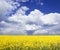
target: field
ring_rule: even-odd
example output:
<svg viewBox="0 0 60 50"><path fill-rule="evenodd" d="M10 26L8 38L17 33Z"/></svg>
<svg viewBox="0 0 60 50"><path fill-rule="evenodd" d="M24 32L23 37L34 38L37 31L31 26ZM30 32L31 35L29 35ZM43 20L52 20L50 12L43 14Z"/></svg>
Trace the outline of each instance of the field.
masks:
<svg viewBox="0 0 60 50"><path fill-rule="evenodd" d="M60 50L60 36L0 36L0 50Z"/></svg>

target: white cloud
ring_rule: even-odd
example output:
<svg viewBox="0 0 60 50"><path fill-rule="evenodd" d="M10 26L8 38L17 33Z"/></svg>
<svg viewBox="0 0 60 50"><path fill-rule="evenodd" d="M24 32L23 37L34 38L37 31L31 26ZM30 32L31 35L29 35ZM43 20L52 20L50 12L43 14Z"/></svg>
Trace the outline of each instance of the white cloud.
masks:
<svg viewBox="0 0 60 50"><path fill-rule="evenodd" d="M39 4L44 5L44 3L42 2Z"/></svg>
<svg viewBox="0 0 60 50"><path fill-rule="evenodd" d="M11 23L3 21L0 22L0 27L2 25L4 26L0 28L0 33L5 34L24 34L24 35L28 34L27 31L30 31L33 30L31 31L35 30L33 33L33 35L44 34L59 34L60 32L60 13L53 13L45 14L41 12L41 11L36 9L30 12L30 14L26 15L25 14L28 9L29 11L29 8L25 6L22 6L15 14L9 17L8 16L8 21L13 22ZM9 12L17 8L17 6L21 5L17 2L13 2L12 0L0 0L0 17L2 17L2 18L6 16L6 14L11 13ZM48 28L45 26L42 25L48 25L46 26L54 25L52 26L49 28ZM22 2L26 2L28 0L21 0ZM3 4L2 5L2 3L3 3ZM4 12L5 12L5 13L4 14ZM15 23L14 24L14 22L15 22ZM47 28L44 28L45 27Z"/></svg>
<svg viewBox="0 0 60 50"><path fill-rule="evenodd" d="M49 13L51 14L46 14L40 17L40 21L41 20L43 24L42 25L47 25L47 26L52 25L54 26L52 26L49 28L48 28L45 26L44 27L42 26L43 28L43 29L36 30L33 34L37 34L35 35L42 34L47 34L56 35L60 34L60 19L59 21L60 17L60 13ZM45 30L44 28L45 27Z"/></svg>
<svg viewBox="0 0 60 50"><path fill-rule="evenodd" d="M9 35L10 33L11 35L14 34L19 35L17 34L23 35L27 35L26 31L24 29L26 28L24 26L20 24L8 23L4 21L0 22L0 24L1 24L5 27L0 28L0 33Z"/></svg>
<svg viewBox="0 0 60 50"><path fill-rule="evenodd" d="M58 13L49 13L51 14L47 14L41 17L41 21L45 24L54 25L52 24L56 25L54 24L59 24L60 23L59 18L60 18L60 14Z"/></svg>
<svg viewBox="0 0 60 50"><path fill-rule="evenodd" d="M25 13L28 9L29 11L29 8L25 6L23 6L15 13L18 15L25 15Z"/></svg>
<svg viewBox="0 0 60 50"><path fill-rule="evenodd" d="M10 31L13 34L13 33L19 33L20 32L21 33L21 31L24 32L24 33L27 32L28 30L36 30L39 29L41 26L35 24L39 24L37 23L37 19L40 18L43 15L43 13L41 13L39 10L36 9L33 11L29 15L25 15L25 11L26 11L30 9L24 6L24 7L21 7L16 13L15 15L13 15L11 17L8 18L8 20L13 22L17 22L18 24L10 24L10 23L8 23L9 25L6 25L6 26L8 26L7 28L4 28L2 29L2 32L4 32L4 30L3 29L5 29L5 34L6 32L9 31L8 33L10 34ZM29 24L26 23L33 22L34 24L29 25ZM24 13L21 13L22 10ZM4 22L2 22L3 24ZM17 28L16 26L18 26ZM22 31L23 29L24 31ZM34 15L34 14L36 14ZM20 24L18 25L18 24ZM11 25L9 26L9 25ZM19 25L21 25L19 26ZM14 28L12 29L12 28ZM18 31L18 30L20 30ZM35 23L34 22L35 22ZM5 24L4 24L5 25ZM13 25L13 26L12 26ZM20 27L20 28L19 27ZM22 27L22 28L21 27ZM19 28L19 29L18 28ZM26 34L27 34L27 33Z"/></svg>
<svg viewBox="0 0 60 50"><path fill-rule="evenodd" d="M33 35L39 35L40 34L40 35L44 35L44 34L55 34L57 33L60 32L60 31L57 31L60 28L60 20L59 19L60 19L60 14L59 13L50 13L50 14L45 14L45 15L42 12L36 9L34 11L31 11L29 15L25 15L25 13L29 8L26 7L23 7L23 8L26 8L26 11L24 9L22 10L22 7L16 12L16 14L8 18L9 21L13 21L13 22L16 22L19 23L20 25L24 25L22 26L24 28L19 30L20 31L24 29L24 31L26 31L27 34L28 34L27 31L31 31L32 30L32 31L35 30L35 31L33 32ZM45 29L43 25L47 25L48 27L49 25L55 25L49 28L46 27ZM21 11L23 11L24 13L21 13ZM17 31L18 29L16 29L16 32L19 32ZM31 22L32 24L29 24ZM18 26L18 25L16 24ZM14 25L14 24L13 24ZM59 26L58 25L59 25ZM12 26L13 27L13 26ZM19 26L20 27L20 26ZM12 29L11 30L12 30ZM14 30L14 29L13 29ZM15 31L14 32L15 32Z"/></svg>
<svg viewBox="0 0 60 50"><path fill-rule="evenodd" d="M39 10L36 9L33 11L30 12L30 14L28 16L24 14L24 15L21 13L21 11L19 12L19 10L17 11L17 14L14 15L14 16L9 18L10 21L21 22L24 25L25 29L27 32L28 30L32 30L32 31L35 30L35 32L33 34L47 34L48 33L48 34L51 34L51 32L53 33L55 31L54 29L55 29L55 27L46 28L45 30L44 27L42 25L56 25L57 28L57 25L59 25L60 21L59 18L60 18L60 14L59 13L50 13L50 14L45 14L45 15L41 12ZM30 21L32 24L28 24ZM51 31L54 30L53 32ZM22 11L25 12L25 11ZM51 28L54 28L54 29Z"/></svg>
<svg viewBox="0 0 60 50"><path fill-rule="evenodd" d="M33 11L32 10L28 16L28 21L35 22L37 23L39 21L40 23L40 17L43 16L43 13L40 11L36 9Z"/></svg>
<svg viewBox="0 0 60 50"><path fill-rule="evenodd" d="M30 0L17 0L15 1L22 2L26 2Z"/></svg>
<svg viewBox="0 0 60 50"><path fill-rule="evenodd" d="M39 26L38 26L34 24L30 25L28 24L26 25L25 26L26 30L35 30L39 29Z"/></svg>
<svg viewBox="0 0 60 50"><path fill-rule="evenodd" d="M32 22L36 22L36 23L40 22L40 17L44 14L42 13L38 10L36 9L29 14L30 15L26 15L25 16L25 11L28 11L26 10L30 9L24 6L23 8L27 8L26 9L24 12L24 9L23 11L21 7L17 12L16 13L16 14L11 17L8 18L8 20L12 21L25 23ZM22 12L23 12L23 13L22 14ZM38 21L37 22L37 20L38 20Z"/></svg>
<svg viewBox="0 0 60 50"><path fill-rule="evenodd" d="M7 12L8 15L8 12L13 10L17 8L17 6L21 5L17 2L14 2L11 0L6 1L8 0L0 0L0 11L2 12L5 11L3 12ZM3 14L4 14L5 13L3 13Z"/></svg>
<svg viewBox="0 0 60 50"><path fill-rule="evenodd" d="M25 14L26 11L30 9L25 6L22 6L16 13L16 14L11 16L11 17L8 18L9 21L20 22L21 23L25 23L26 21L27 16Z"/></svg>
<svg viewBox="0 0 60 50"><path fill-rule="evenodd" d="M14 0L0 0L0 20L7 20L8 15L13 13L13 10L16 10L18 6L19 7L21 4L20 3L16 1L15 3ZM22 2L26 2L28 0L21 0L21 3ZM25 7L24 10L25 11L28 9ZM23 13L23 12L24 11L20 12ZM22 9L23 11L23 6ZM20 0L19 0L19 1L20 1Z"/></svg>
<svg viewBox="0 0 60 50"><path fill-rule="evenodd" d="M0 0L0 20L6 20L7 19L7 15L8 15L13 12L11 11L17 9L17 7L21 5L17 2L13 2L13 0Z"/></svg>
<svg viewBox="0 0 60 50"><path fill-rule="evenodd" d="M47 30L40 29L36 30L33 34L34 35L48 35L49 34Z"/></svg>

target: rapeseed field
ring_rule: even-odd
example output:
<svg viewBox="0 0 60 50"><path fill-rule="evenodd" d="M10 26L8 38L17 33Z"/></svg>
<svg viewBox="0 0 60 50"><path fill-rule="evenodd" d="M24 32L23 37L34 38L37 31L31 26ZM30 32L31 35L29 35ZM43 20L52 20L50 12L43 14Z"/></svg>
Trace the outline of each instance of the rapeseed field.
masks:
<svg viewBox="0 0 60 50"><path fill-rule="evenodd" d="M0 36L0 50L60 50L60 36Z"/></svg>

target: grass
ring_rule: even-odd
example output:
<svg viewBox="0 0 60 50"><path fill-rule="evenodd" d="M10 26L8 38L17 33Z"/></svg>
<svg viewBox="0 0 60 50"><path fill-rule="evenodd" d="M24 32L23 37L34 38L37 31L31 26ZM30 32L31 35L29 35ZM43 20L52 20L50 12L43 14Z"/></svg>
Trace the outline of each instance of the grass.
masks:
<svg viewBox="0 0 60 50"><path fill-rule="evenodd" d="M60 50L60 36L0 36L0 50Z"/></svg>

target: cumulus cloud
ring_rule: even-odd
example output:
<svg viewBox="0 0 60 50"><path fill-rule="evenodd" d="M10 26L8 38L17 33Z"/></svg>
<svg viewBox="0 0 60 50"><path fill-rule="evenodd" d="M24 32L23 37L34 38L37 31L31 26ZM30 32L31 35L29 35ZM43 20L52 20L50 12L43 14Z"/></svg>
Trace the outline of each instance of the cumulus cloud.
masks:
<svg viewBox="0 0 60 50"><path fill-rule="evenodd" d="M11 24L7 23L8 24L10 24L5 26L6 27L7 26L9 27L5 28L5 32L6 30L8 31L9 30L8 34L9 33L13 33L12 34L14 33L19 34L19 32L22 33L20 32L24 33L22 32L27 33L24 35L28 34L30 34L26 32L29 31L33 31L33 35L40 35L38 34L42 35L49 34L47 35L52 34L59 34L60 32L59 28L60 30L60 22L59 17L60 19L60 14L59 13L55 13L45 14L40 11L36 9L32 11L31 11L29 15L25 15L25 12L30 9L25 6L22 7L17 11L15 15L13 15L7 19L10 21L15 22L17 22L15 24L11 23L13 24L9 23ZM51 25L54 25L50 27L48 27L50 28L46 27ZM0 32L4 32L3 29L4 29L3 27L2 31L0 31ZM43 25L47 25L47 26L43 26ZM1 22L3 23L5 22ZM4 25L6 24L2 24ZM22 14L22 12L23 12L23 13ZM17 23L19 24L16 24ZM13 26L12 27L12 25L13 25ZM12 30L12 28L13 28L13 29ZM18 28L19 28L19 29L18 30Z"/></svg>
<svg viewBox="0 0 60 50"><path fill-rule="evenodd" d="M14 0L0 0L0 20L6 20L8 14L12 13L12 10L14 10L19 6L21 5L17 2L12 1Z"/></svg>
<svg viewBox="0 0 60 50"><path fill-rule="evenodd" d="M25 11L20 8L16 13L16 14L11 17L8 18L8 20L17 22L21 22L21 21L25 23L29 23L29 22L33 23L37 22L35 23L39 22L37 21L38 19L40 23L40 17L44 14L39 11L40 10L35 9L34 11L30 12L30 14L29 15L25 15ZM28 10L27 6L26 9ZM24 7L25 7L25 6L24 5ZM22 12L23 12L23 13L22 14Z"/></svg>
<svg viewBox="0 0 60 50"><path fill-rule="evenodd" d="M42 26L43 27L43 29L40 29L36 31L35 32L34 34L39 34L40 33L40 34L48 34L48 35L59 35L60 34L60 20L59 19L60 19L60 13L50 13L50 14L46 14L40 17L41 22L42 21L43 24L41 24L46 26ZM48 27L47 26L48 26ZM50 26L50 27L49 26ZM48 27L49 27L49 28ZM44 30L44 31L43 31Z"/></svg>
<svg viewBox="0 0 60 50"><path fill-rule="evenodd" d="M14 35L12 34L16 35L20 34L21 35L26 35L27 34L25 30L23 29L25 29L24 26L18 23L16 24L12 23L8 23L4 21L1 21L0 23L2 26L0 29L0 33L3 34L7 35L5 34L10 35Z"/></svg>
<svg viewBox="0 0 60 50"><path fill-rule="evenodd" d="M49 13L51 14L47 14L41 17L41 21L45 24L54 25L52 24L56 25L54 24L59 24L59 22L60 14L58 13Z"/></svg>
<svg viewBox="0 0 60 50"><path fill-rule="evenodd" d="M26 11L30 9L25 6L23 6L15 13L17 14L13 15L7 19L10 21L18 22L25 23L25 21L27 17L25 14Z"/></svg>
<svg viewBox="0 0 60 50"><path fill-rule="evenodd" d="M41 29L36 30L33 34L34 35L48 35L49 34L47 30Z"/></svg>
<svg viewBox="0 0 60 50"><path fill-rule="evenodd" d="M18 3L19 0L16 0L17 2L15 2L11 0L0 0L0 9L1 7L0 12L0 19L3 19L0 23L0 33L5 34L15 34L26 35L30 33L32 31L33 32L32 35L42 35L49 34L47 35L55 34L53 35L58 34L56 35L60 34L60 13L53 13L45 14L40 11L41 10L35 9L32 11L27 15L25 14L27 10L28 12L29 8L25 6L21 6L16 12L16 13L11 16L10 15L7 19L9 22L4 21L4 18L5 19L7 14L8 14L13 10L17 8L17 7L21 5ZM25 2L29 0L27 0L21 0L21 2ZM28 32L29 30L30 32ZM2 5L2 3L3 3L3 4ZM4 14L4 12L5 12L5 13Z"/></svg>
<svg viewBox="0 0 60 50"><path fill-rule="evenodd" d="M21 13L17 13L17 16L15 15L13 17L8 18L10 21L21 22L24 23L23 25L25 26L25 29L26 31L31 31L31 30L34 31L33 35L37 35L40 34L40 35L45 35L45 34L48 34L49 35L49 34L59 34L59 32L60 30L59 29L60 28L60 26L57 26L60 25L60 21L59 18L60 18L60 14L59 13L50 13L50 14L44 14L44 13L42 13L42 12L36 9L34 11L31 11L29 15L23 15ZM46 26L44 26L45 24ZM25 11L24 11L25 12ZM48 26L48 27L47 26ZM50 27L49 26L50 26ZM48 27L49 27L49 28ZM59 27L59 28L58 27ZM59 30L59 31L58 30Z"/></svg>
<svg viewBox="0 0 60 50"><path fill-rule="evenodd" d="M17 12L16 14L11 17L8 18L9 21L19 22L20 24L20 22L25 24L28 25L26 24L30 25L28 24L33 25L40 25L41 22L40 17L43 16L43 13L36 9L31 12L30 13L29 15L25 15L25 11L20 8ZM27 10L29 9L27 8L26 6ZM23 10L23 13L20 13L22 12ZM25 7L25 6L24 5L24 7ZM23 14L24 14L24 15L23 16ZM19 12L19 11L20 11L20 12Z"/></svg>
<svg viewBox="0 0 60 50"><path fill-rule="evenodd" d="M31 25L27 24L26 26L25 24L26 30L35 30L39 29L39 26L38 26L34 24Z"/></svg>
<svg viewBox="0 0 60 50"><path fill-rule="evenodd" d="M23 6L16 12L16 14L11 16L11 17L8 18L8 20L14 22L18 23L18 24L14 24L14 23L7 23L5 27L8 26L7 28L4 28L0 32L6 33L6 30L9 31L8 33L10 34L11 33L13 34L13 33L16 33L19 34L19 31L21 33L21 31L25 33L26 32L26 34L28 34L27 31L31 31L31 30L33 31L39 29L41 26L38 25L39 24L37 20L39 17L43 15L43 13L36 9L33 11L29 15L25 15L25 12L30 9L25 6ZM29 23L33 23L31 25ZM17 28L16 26L18 26ZM20 28L19 30L18 28ZM22 31L23 29L24 31ZM1 22L4 23L4 22ZM5 25L5 24L2 24ZM22 13L22 12L24 12ZM34 15L34 14L36 14ZM20 24L18 25L18 24ZM19 26L19 25L21 25ZM12 28L14 28L12 29ZM4 31L5 30L5 32ZM40 21L40 20L39 20ZM37 25L38 25L38 26ZM22 27L22 28L21 27ZM13 31L13 32L12 32Z"/></svg>

